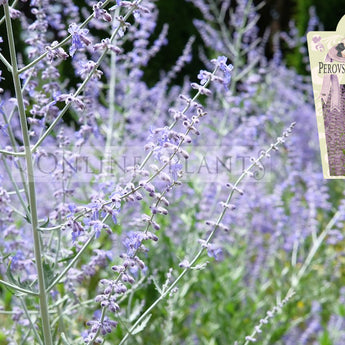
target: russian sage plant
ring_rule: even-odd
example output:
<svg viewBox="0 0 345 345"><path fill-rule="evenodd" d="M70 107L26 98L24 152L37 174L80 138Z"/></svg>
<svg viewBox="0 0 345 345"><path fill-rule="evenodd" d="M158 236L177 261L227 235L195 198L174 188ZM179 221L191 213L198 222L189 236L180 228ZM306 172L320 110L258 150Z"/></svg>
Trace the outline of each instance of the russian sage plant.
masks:
<svg viewBox="0 0 345 345"><path fill-rule="evenodd" d="M270 34L260 39L256 25L260 7L249 1L217 1L191 0L204 17L194 22L207 48L199 54L206 68L180 85L174 85L173 80L192 59L193 37L185 42L185 48L172 70L161 73L160 79L151 87L145 82L144 72L152 59L168 41L168 26L157 29L158 8L151 0L83 2L36 0L30 2L1 0L3 15L0 59L6 86L1 89L0 275L1 317L0 344L125 344L248 344L261 338L265 342L307 343L313 332L321 332L321 319L313 316L319 294L303 296L304 304L313 300L313 309L299 322L299 306L284 306L293 297L300 296L314 260L328 239L333 260L322 265L334 265L338 256L335 247L340 240L344 206L338 194L335 202L329 200L329 191L318 170L315 120L308 81L286 66L278 48L272 60L263 53ZM325 331L342 322L341 316L330 310ZM273 317L280 319L279 335L275 334ZM310 128L307 132L300 124L301 115ZM340 289L335 295L344 298ZM321 271L320 279L328 280Z"/></svg>

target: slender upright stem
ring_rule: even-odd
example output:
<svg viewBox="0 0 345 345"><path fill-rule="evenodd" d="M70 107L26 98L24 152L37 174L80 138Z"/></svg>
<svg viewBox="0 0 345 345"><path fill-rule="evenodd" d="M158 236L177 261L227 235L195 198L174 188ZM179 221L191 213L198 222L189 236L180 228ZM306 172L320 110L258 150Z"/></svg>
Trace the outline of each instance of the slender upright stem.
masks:
<svg viewBox="0 0 345 345"><path fill-rule="evenodd" d="M109 107L108 130L106 138L106 158L111 150L112 143L113 145L114 129L115 106L115 98L116 76L116 53L112 51L110 59L110 79L108 95ZM115 17L114 15L113 23L115 23L116 18L119 14L119 9L116 9ZM113 44L116 45L116 35L114 38Z"/></svg>
<svg viewBox="0 0 345 345"><path fill-rule="evenodd" d="M7 132L9 136L12 148L14 152L18 152L18 150L14 133L11 127L10 121L5 112L0 110L1 114L2 113L4 121L7 126ZM28 200L29 199L28 192L28 187L26 184L26 180L23 167L22 168L22 164L20 160L18 160L17 165L18 163L18 168L23 186L24 192L27 199ZM11 174L12 173L8 174L11 180L14 180ZM4 164L6 160L4 156L3 158ZM24 209L28 209L26 205L24 205Z"/></svg>
<svg viewBox="0 0 345 345"><path fill-rule="evenodd" d="M18 69L14 39L8 3L4 3L4 10L8 40L9 44L10 57L12 68L12 74L21 126L23 141L25 148L25 157L27 168L27 184L29 188L29 200L31 217L32 231L34 246L35 258L37 271L39 288L39 299L44 345L53 345L52 340L49 319L47 298L45 288L44 273L42 261L42 255L40 242L40 238L38 230L38 222L36 198L35 183L33 164L28 128L26 118L25 109Z"/></svg>
<svg viewBox="0 0 345 345"><path fill-rule="evenodd" d="M234 67L232 71L232 81L230 89L232 93L233 94L236 89L238 79L239 69L241 67L242 63L240 63L241 55L240 49L244 33L244 32L248 18L248 14L252 5L252 0L249 0L246 5L245 7L241 25L240 26L237 31L237 36L235 41L234 48L236 63L234 63Z"/></svg>

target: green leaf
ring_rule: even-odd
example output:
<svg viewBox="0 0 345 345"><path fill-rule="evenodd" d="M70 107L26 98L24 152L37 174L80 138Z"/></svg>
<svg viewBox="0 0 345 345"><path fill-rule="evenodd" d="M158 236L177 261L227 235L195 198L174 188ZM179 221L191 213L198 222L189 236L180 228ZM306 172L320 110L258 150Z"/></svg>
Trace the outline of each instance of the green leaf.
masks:
<svg viewBox="0 0 345 345"><path fill-rule="evenodd" d="M133 335L137 334L143 331L146 327L152 315L153 314L149 314L133 331L130 333Z"/></svg>
<svg viewBox="0 0 345 345"><path fill-rule="evenodd" d="M51 286L49 285L53 282L57 275L54 270L54 267L50 265L46 262L43 262L43 266L45 282L46 286Z"/></svg>
<svg viewBox="0 0 345 345"><path fill-rule="evenodd" d="M26 281L22 282L19 276L17 279L17 281L16 285L23 288L28 290L32 290L31 287L30 281Z"/></svg>
<svg viewBox="0 0 345 345"><path fill-rule="evenodd" d="M26 220L30 225L31 223L30 217L27 213L24 217L25 221ZM28 212L32 212L30 210L30 205L27 205L27 208Z"/></svg>
<svg viewBox="0 0 345 345"><path fill-rule="evenodd" d="M338 307L338 311L340 316L345 317L345 306L343 305L339 305Z"/></svg>
<svg viewBox="0 0 345 345"><path fill-rule="evenodd" d="M2 261L4 261L13 254L11 253L9 253L4 256L2 256Z"/></svg>
<svg viewBox="0 0 345 345"><path fill-rule="evenodd" d="M163 292L162 291L161 287L160 287L158 282L156 278L152 275L151 277L152 281L153 282L155 287L159 293L160 294L162 295Z"/></svg>
<svg viewBox="0 0 345 345"><path fill-rule="evenodd" d="M320 338L320 345L333 345L333 343L330 338L329 335L330 334L326 331L325 331Z"/></svg>
<svg viewBox="0 0 345 345"><path fill-rule="evenodd" d="M23 282L22 283L19 276L16 280L11 271L11 261L10 261L7 268L6 273L6 275L10 283L14 285L25 289L32 290L30 286L30 282L29 281ZM13 290L9 288L9 290L10 290L12 291Z"/></svg>
<svg viewBox="0 0 345 345"><path fill-rule="evenodd" d="M76 255L77 254L73 254L71 255L66 257L58 260L59 263L69 261L73 259Z"/></svg>
<svg viewBox="0 0 345 345"><path fill-rule="evenodd" d="M137 301L134 306L128 319L129 319L130 322L132 322L138 318L143 309L144 305L144 303L139 303L141 302Z"/></svg>
<svg viewBox="0 0 345 345"><path fill-rule="evenodd" d="M50 220L48 216L47 220L40 225L41 228L46 228L48 225L50 221Z"/></svg>
<svg viewBox="0 0 345 345"><path fill-rule="evenodd" d="M6 273L7 277L9 280L9 282L15 285L17 285L17 282L14 277L11 271L11 261L10 261L7 268Z"/></svg>

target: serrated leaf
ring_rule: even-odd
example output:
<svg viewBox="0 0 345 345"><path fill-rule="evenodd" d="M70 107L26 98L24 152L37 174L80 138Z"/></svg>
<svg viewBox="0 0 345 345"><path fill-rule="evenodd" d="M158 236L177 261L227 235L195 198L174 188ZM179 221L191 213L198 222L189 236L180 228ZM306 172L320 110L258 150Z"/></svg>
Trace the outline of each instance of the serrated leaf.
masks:
<svg viewBox="0 0 345 345"><path fill-rule="evenodd" d="M11 283L14 285L22 288L31 290L30 283L29 281L25 282L21 282L20 277L19 277L16 279L13 275L11 271L10 265L11 267L11 261L10 261L7 268L6 273L8 279L10 283Z"/></svg>
<svg viewBox="0 0 345 345"><path fill-rule="evenodd" d="M48 286L53 282L57 275L56 274L53 267L48 264L49 263L43 262L43 266L45 281L46 286Z"/></svg>
<svg viewBox="0 0 345 345"><path fill-rule="evenodd" d="M133 331L130 333L133 335L137 334L143 331L146 327L152 315L153 314L149 314Z"/></svg>

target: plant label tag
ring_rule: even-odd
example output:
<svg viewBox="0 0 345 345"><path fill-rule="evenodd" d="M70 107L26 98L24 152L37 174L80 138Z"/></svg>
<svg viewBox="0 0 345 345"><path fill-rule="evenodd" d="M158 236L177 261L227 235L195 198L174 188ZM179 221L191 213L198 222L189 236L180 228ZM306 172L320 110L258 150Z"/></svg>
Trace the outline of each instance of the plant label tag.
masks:
<svg viewBox="0 0 345 345"><path fill-rule="evenodd" d="M345 179L345 14L339 22L335 31L320 32L316 31L308 32L307 37L311 73L318 130L323 174L325 179Z"/></svg>

